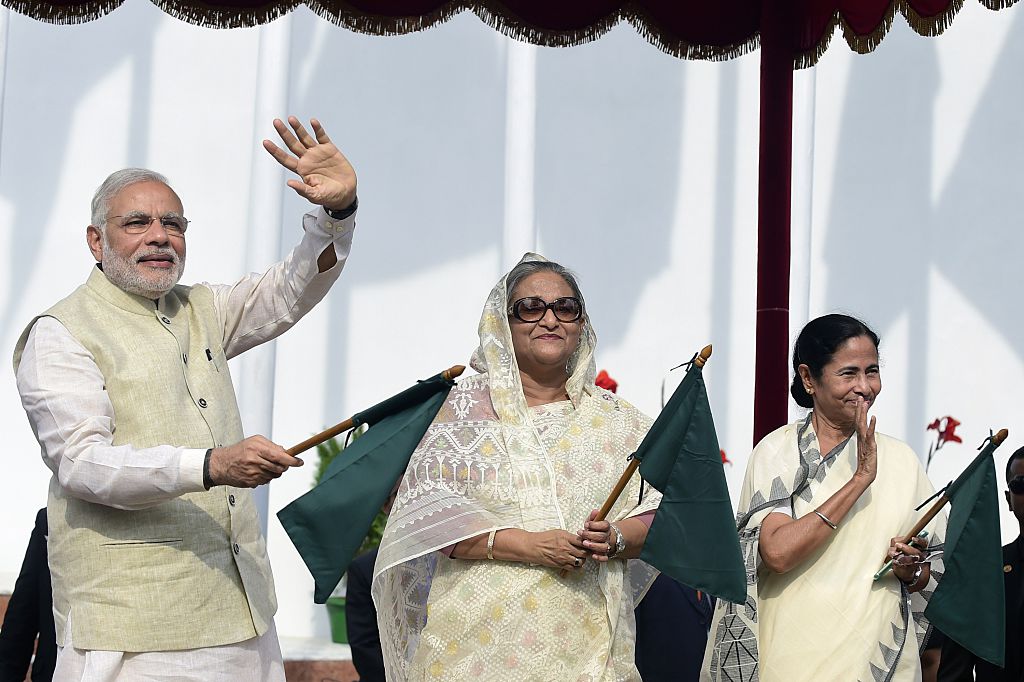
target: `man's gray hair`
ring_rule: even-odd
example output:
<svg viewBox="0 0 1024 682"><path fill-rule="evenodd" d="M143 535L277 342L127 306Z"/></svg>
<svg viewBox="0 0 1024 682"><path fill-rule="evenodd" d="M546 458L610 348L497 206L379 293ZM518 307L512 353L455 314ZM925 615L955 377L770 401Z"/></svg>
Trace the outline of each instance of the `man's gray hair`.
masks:
<svg viewBox="0 0 1024 682"><path fill-rule="evenodd" d="M110 202L115 195L126 187L141 182L158 182L170 187L166 177L157 172L142 168L126 168L114 172L106 178L96 191L93 197L91 205L91 220L93 225L103 229L108 215Z"/></svg>
<svg viewBox="0 0 1024 682"><path fill-rule="evenodd" d="M578 298L584 310L586 308L585 301L574 274L563 266L552 261L526 261L518 264L511 270L506 278L506 300L510 299L514 290L523 280L532 275L541 272L552 272L562 277L573 291L574 296Z"/></svg>

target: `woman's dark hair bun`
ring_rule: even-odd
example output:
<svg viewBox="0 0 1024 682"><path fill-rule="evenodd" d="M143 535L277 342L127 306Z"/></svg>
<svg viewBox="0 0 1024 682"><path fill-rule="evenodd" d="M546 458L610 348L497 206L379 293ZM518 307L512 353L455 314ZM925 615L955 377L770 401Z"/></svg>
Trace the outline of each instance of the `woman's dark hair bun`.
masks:
<svg viewBox="0 0 1024 682"><path fill-rule="evenodd" d="M804 408L813 408L813 400L810 394L808 394L804 386L801 377L797 371L794 375L790 388L790 392L797 405Z"/></svg>

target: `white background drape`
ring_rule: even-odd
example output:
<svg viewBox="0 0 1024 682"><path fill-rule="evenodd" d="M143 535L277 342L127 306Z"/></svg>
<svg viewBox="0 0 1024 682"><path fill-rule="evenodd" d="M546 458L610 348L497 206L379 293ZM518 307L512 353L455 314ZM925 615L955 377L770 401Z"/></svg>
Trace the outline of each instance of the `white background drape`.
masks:
<svg viewBox="0 0 1024 682"><path fill-rule="evenodd" d="M131 0L106 18L78 26L52 27L3 10L0 16L0 259L0 354L7 359L25 322L86 279L91 261L84 242L92 191L111 170L134 164L168 174L192 221L185 281L225 281L269 263L297 241L304 204L284 186L284 175L258 145L273 134L270 115L319 116L360 173L360 215L351 262L328 299L260 359L233 366L249 433L264 432L286 447L435 371L468 360L482 303L495 280L529 248L578 271L599 338L598 364L619 381L621 394L654 416L667 370L710 341L716 349L705 373L732 487L738 488L751 444L755 294L758 94L758 54L723 63L684 62L659 52L623 25L593 43L566 50L516 44L467 13L423 33L386 38L357 35L324 22L303 7L266 27L228 31L196 28L171 18L144 0ZM933 436L925 424L948 413L962 421L963 445L947 445L932 464L933 480L944 484L966 463L990 427L1011 429L996 466L1024 442L1024 318L1021 314L1023 233L1020 228L1024 43L1024 8L993 13L967 2L951 27L938 39L919 38L898 16L892 33L871 56L852 55L839 38L814 70L796 73L794 185L793 334L808 317L839 309L862 317L881 334L884 391L875 409L881 430L906 440L923 456ZM0 588L13 586L36 508L45 504L47 472L19 403L9 360L0 365L0 415L5 441L0 499ZM310 487L312 467L290 472L269 488L269 545L282 605L277 624L282 636L326 633L324 610L312 604L312 580L272 514ZM1004 538L1016 534L1012 518L1004 511Z"/></svg>

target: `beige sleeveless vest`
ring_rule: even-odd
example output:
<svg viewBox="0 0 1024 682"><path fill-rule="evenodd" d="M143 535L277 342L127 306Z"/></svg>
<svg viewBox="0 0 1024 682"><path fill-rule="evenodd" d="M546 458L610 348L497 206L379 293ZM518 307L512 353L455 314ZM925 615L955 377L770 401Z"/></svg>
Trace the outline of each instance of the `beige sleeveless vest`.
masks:
<svg viewBox="0 0 1024 682"><path fill-rule="evenodd" d="M222 487L185 495L143 510L125 511L66 496L55 476L50 482L48 503L49 553L58 644L65 641L65 624L70 613L74 648L131 652L188 649L240 642L266 632L277 607L272 574L250 490ZM157 302L119 290L97 267L83 286L42 315L56 317L93 356L104 378L115 416L113 443L145 448L163 444L203 449L234 443L242 439L241 423L222 344L222 333L209 288L177 286ZM19 364L32 320L15 349L15 367Z"/></svg>

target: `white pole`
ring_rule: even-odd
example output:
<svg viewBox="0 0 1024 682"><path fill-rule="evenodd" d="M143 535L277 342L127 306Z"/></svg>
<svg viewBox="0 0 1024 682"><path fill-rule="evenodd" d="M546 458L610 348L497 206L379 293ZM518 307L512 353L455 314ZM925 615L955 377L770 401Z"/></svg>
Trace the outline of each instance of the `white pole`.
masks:
<svg viewBox="0 0 1024 682"><path fill-rule="evenodd" d="M508 42L507 65L504 222L500 268L503 272L516 263L526 251L536 251L535 206L536 86L536 46L505 38Z"/></svg>
<svg viewBox="0 0 1024 682"><path fill-rule="evenodd" d="M2 140L4 113L4 95L6 88L6 74L7 58L9 43L9 36L10 10L6 7L0 5L0 140Z"/></svg>
<svg viewBox="0 0 1024 682"><path fill-rule="evenodd" d="M258 133L267 129L272 119L283 117L287 106L290 62L291 13L260 28L254 113L255 151L251 167L245 272L262 271L281 258L282 200L284 185L283 169L270 158L259 158L265 154L259 140L270 135ZM239 408L245 435L260 434L272 439L276 341L270 341L239 356L234 374ZM269 486L255 488L256 505L260 513L262 529L266 536L269 511Z"/></svg>
<svg viewBox="0 0 1024 682"><path fill-rule="evenodd" d="M812 67L794 72L793 91L792 182L791 189L791 250L790 283L790 339L792 343L810 315L810 302L812 239L813 180L816 80L816 68ZM797 418L799 409L790 401L790 420Z"/></svg>

